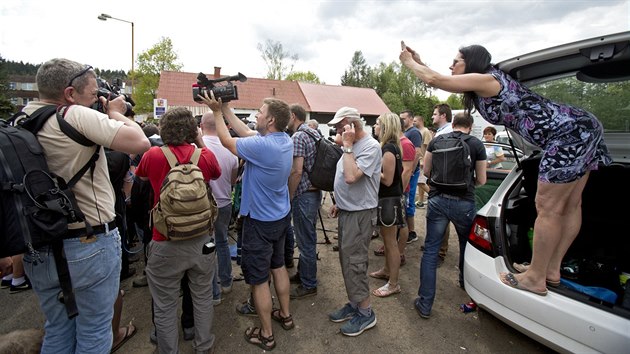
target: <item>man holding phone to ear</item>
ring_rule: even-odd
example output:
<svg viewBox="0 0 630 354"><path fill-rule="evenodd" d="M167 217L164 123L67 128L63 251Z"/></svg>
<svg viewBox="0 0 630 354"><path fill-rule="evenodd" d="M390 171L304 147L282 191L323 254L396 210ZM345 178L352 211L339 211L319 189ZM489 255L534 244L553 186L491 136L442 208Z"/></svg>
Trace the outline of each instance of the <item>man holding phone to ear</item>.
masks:
<svg viewBox="0 0 630 354"><path fill-rule="evenodd" d="M378 192L381 174L381 149L378 141L365 132L359 113L355 108L341 107L328 125L335 126L338 132L336 141L341 143L344 153L336 167L334 190L336 203L331 210L331 216L338 217L338 237L339 257L349 302L328 316L330 320L337 323L351 320L341 327L341 333L350 336L357 336L376 325L376 316L370 305L370 292L367 273L369 245L373 228L376 226L377 218Z"/></svg>

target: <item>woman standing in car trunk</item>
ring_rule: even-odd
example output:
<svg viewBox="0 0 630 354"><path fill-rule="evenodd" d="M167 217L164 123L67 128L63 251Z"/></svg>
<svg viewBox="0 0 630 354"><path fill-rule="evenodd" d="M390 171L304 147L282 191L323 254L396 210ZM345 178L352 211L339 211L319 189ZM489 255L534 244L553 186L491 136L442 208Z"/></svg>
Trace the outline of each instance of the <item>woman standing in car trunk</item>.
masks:
<svg viewBox="0 0 630 354"><path fill-rule="evenodd" d="M542 148L535 202L538 215L534 227L534 248L530 267L522 274L500 273L501 281L506 285L543 296L547 294L547 286L557 286L560 278L560 268L563 257L579 232L582 220L581 208L582 194L591 170L597 169L599 162L607 165L612 163L603 140L603 127L594 115L578 108L554 102L537 94L492 65L490 53L483 46L475 45L460 48L450 67L452 76L442 75L429 68L422 62L418 53L401 42L400 60L407 67L412 70L417 77L430 86L454 93L464 93L464 107L471 112L474 108L490 123L503 125L514 130L527 141Z"/></svg>

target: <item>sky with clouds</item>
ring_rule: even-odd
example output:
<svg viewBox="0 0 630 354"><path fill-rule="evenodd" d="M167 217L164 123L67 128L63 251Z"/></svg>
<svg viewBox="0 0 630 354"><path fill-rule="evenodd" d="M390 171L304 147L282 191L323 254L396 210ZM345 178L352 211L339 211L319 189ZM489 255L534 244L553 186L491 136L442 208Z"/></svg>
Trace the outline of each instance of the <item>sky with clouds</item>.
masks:
<svg viewBox="0 0 630 354"><path fill-rule="evenodd" d="M423 60L438 72L449 74L449 66L459 47L471 44L482 44L489 50L496 62L529 52L572 41L630 30L630 0L551 0L543 1L525 0L387 1L369 0L285 1L279 0L249 1L173 1L155 0L150 2L125 0L92 1L78 0L1 0L0 5L0 55L3 59L38 64L55 57L64 57L102 69L127 70L131 68L131 24L113 20L100 21L96 18L102 13L134 23L135 56L149 49L164 37L170 38L184 71L212 73L215 66L222 67L222 74L231 75L241 72L249 77L264 77L268 69L256 46L269 40L281 42L286 51L299 56L293 70L314 72L327 84L338 85L344 72L348 68L354 52L361 50L369 66L398 61L401 40L419 52Z"/></svg>

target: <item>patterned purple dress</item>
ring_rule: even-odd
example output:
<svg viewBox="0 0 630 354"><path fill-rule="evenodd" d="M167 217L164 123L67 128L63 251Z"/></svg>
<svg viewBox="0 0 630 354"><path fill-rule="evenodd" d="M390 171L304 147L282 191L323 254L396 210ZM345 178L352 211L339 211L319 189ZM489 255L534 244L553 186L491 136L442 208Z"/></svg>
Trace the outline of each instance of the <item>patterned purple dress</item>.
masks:
<svg viewBox="0 0 630 354"><path fill-rule="evenodd" d="M587 170L597 170L599 161L608 166L612 161L608 154L608 150L603 141L603 127L594 115L581 109L567 105L556 103L532 91L500 70L493 67L489 72L502 86L497 96L485 98L477 97L475 101L479 112L489 123L504 125L516 131L527 141L543 149L538 180L551 183L566 183L574 181L584 176Z"/></svg>

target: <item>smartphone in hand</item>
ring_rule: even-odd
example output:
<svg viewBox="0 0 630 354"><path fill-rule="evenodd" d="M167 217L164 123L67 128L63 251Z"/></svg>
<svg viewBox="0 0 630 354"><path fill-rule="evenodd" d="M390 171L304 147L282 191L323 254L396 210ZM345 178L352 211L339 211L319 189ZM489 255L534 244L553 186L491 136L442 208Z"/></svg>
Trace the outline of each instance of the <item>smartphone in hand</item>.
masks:
<svg viewBox="0 0 630 354"><path fill-rule="evenodd" d="M406 45L402 39L401 41L401 50L405 50L406 49Z"/></svg>

